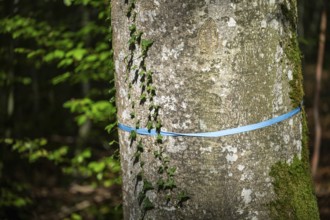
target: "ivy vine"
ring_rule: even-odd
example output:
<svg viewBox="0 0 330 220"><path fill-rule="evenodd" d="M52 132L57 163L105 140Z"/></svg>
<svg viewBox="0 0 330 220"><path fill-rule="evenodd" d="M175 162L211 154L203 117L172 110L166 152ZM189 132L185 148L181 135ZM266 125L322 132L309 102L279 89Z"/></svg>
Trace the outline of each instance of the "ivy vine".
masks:
<svg viewBox="0 0 330 220"><path fill-rule="evenodd" d="M175 200L178 207L182 206L183 202L187 201L190 197L184 192L180 192L174 199L173 190L177 187L176 185L174 176L177 168L170 166L170 159L168 155L166 155L163 145L163 137L161 134L162 123L159 117L160 106L154 103L154 98L156 95L156 89L153 83L153 76L154 72L146 67L146 60L148 56L148 52L154 42L151 40L143 37L143 32L138 29L136 23L137 12L136 9L136 0L124 0L127 7L126 15L129 23L129 33L128 48L129 54L125 57L126 69L126 83L128 83L128 99L131 100L131 110L130 117L135 120L135 125L136 129L140 128L140 120L135 110L136 104L132 99L131 91L133 87L139 85L140 93L139 105L145 105L148 101L148 116L146 126L148 130L155 129L157 133L155 142L159 145L159 150L154 151L154 155L155 159L160 161L158 168L159 177L156 183L154 185L144 174L144 162L142 156L145 151L143 141L137 134L135 130L131 131L129 139L130 138L131 148L134 144L135 148L134 158L132 159L135 166L139 166L140 170L136 177L135 190L136 191L138 185L141 184L142 188L138 194L138 202L142 211L141 219L144 219L146 212L155 208L155 204L147 197L147 192L151 190L157 190L158 193L163 192L166 204L169 204L171 200Z"/></svg>

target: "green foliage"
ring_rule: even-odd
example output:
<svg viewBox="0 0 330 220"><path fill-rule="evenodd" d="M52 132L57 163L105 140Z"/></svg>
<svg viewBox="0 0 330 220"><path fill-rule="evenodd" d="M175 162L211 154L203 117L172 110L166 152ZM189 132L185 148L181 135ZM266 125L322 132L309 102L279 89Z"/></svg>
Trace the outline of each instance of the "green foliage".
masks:
<svg viewBox="0 0 330 220"><path fill-rule="evenodd" d="M76 120L79 126L80 125L85 124L87 120L91 120L95 122L106 122L110 119L111 115L113 117L116 111L116 109L110 102L101 100L102 101L94 101L88 98L83 98L85 99L75 99L65 102L64 105L65 108L69 108L72 113L77 113Z"/></svg>
<svg viewBox="0 0 330 220"><path fill-rule="evenodd" d="M31 4L24 1L5 1L8 8L0 7L0 11L3 15L0 19L0 63L2 67L0 71L0 187L0 219L8 219L7 214L12 213L10 219L31 219L36 216L48 214L53 218L65 207L74 206L76 202L91 200L89 207L66 215L65 219L84 219L93 215L93 219L121 219L120 209L113 209L119 206L119 199L112 198L95 203L93 195L71 195L67 197L58 197L51 195L52 191L64 191L70 194L69 188L73 182L96 188L105 188L109 190L116 185L121 184L119 161L115 153L118 147L117 136L114 131L117 124L115 103L107 101L115 96L111 41L111 30L108 18L110 14L108 1L90 0L74 0L50 1L36 0ZM50 198L45 202L39 191L46 191ZM75 201L67 198L75 197ZM117 196L119 191L112 193Z"/></svg>
<svg viewBox="0 0 330 220"><path fill-rule="evenodd" d="M26 186L22 184L12 182L9 187L1 187L0 190L0 196L1 194L0 201L0 207L16 207L18 208L26 206L31 204L32 203L31 199L27 196L26 195L25 191L27 190L27 186Z"/></svg>

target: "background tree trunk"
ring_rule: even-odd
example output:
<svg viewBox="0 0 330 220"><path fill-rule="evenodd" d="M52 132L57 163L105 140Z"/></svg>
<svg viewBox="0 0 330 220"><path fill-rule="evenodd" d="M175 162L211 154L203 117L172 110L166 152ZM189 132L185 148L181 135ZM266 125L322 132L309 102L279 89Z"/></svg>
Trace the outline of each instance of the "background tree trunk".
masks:
<svg viewBox="0 0 330 220"><path fill-rule="evenodd" d="M296 4L295 0L279 1L248 1L192 0L154 1L140 0L135 3L122 0L112 0L113 43L116 74L118 117L119 122L134 127L147 127L148 121L154 126L166 131L183 132L206 132L246 125L263 121L288 112L299 105L302 100L300 54L296 37ZM141 136L120 131L121 160L123 176L124 208L125 219L289 219L318 219L317 207L311 184L308 162L308 150L304 112L276 125L250 132L218 138L164 137L161 143L155 144L156 137ZM143 31L142 40L138 38Z"/></svg>

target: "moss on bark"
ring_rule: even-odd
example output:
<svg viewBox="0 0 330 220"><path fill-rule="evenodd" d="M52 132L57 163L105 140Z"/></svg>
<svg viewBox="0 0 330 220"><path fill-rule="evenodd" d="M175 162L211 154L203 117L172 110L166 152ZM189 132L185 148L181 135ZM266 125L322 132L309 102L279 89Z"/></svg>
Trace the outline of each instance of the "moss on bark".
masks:
<svg viewBox="0 0 330 220"><path fill-rule="evenodd" d="M312 187L310 176L308 172L306 172L306 166L304 161L295 156L292 163L288 164L285 162L279 162L274 165L271 170L270 174L274 179L274 190L277 195L277 199L270 203L270 207L272 219L280 220L283 219L311 220L319 219L318 207L316 202Z"/></svg>
<svg viewBox="0 0 330 220"><path fill-rule="evenodd" d="M304 94L302 85L303 79L301 64L301 55L298 42L297 37L295 33L293 33L293 35L287 43L285 48L285 52L287 57L290 62L290 64L292 67L292 75L293 79L289 81L291 88L291 90L289 94L290 97L294 108L298 107L301 103L303 99Z"/></svg>
<svg viewBox="0 0 330 220"><path fill-rule="evenodd" d="M309 220L319 219L319 212L314 192L309 163L308 130L305 111L302 108L302 148L301 155L295 155L291 164L284 161L278 162L272 166L270 174L274 179L273 185L277 198L269 204L272 218L277 220L286 219ZM303 85L303 77L301 65L301 55L296 33L296 6L295 1L289 0L288 3L290 7L281 7L283 15L290 24L288 32L292 34L289 39L285 44L284 50L289 63L289 68L292 69L292 78L289 82L291 88L289 94L293 108L300 106L304 96Z"/></svg>

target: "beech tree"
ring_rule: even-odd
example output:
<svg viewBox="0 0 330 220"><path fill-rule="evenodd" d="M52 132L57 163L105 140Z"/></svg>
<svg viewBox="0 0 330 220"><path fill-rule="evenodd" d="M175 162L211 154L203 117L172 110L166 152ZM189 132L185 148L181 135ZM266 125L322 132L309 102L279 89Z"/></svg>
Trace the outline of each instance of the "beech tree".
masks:
<svg viewBox="0 0 330 220"><path fill-rule="evenodd" d="M318 219L319 215L310 177L306 123L304 110L300 106L303 99L301 61L296 32L297 26L297 4L295 0L266 1L256 0L179 0L112 0L113 45L116 74L116 80L119 133L123 182L124 215L127 219ZM297 108L299 113L264 128L220 137L190 137L178 135L167 136L160 132L196 133L216 131L259 123L288 113Z"/></svg>

